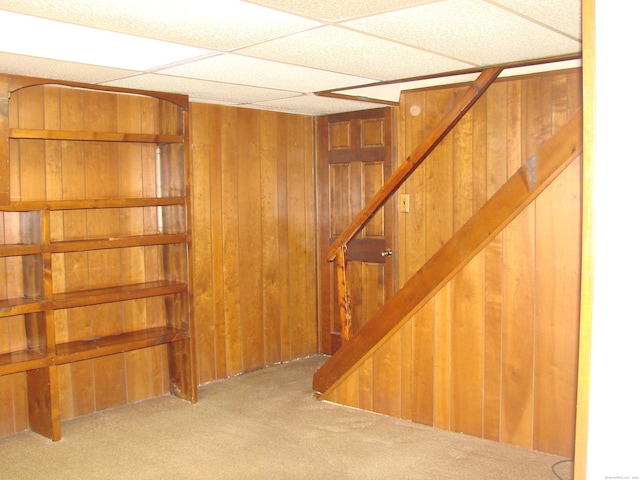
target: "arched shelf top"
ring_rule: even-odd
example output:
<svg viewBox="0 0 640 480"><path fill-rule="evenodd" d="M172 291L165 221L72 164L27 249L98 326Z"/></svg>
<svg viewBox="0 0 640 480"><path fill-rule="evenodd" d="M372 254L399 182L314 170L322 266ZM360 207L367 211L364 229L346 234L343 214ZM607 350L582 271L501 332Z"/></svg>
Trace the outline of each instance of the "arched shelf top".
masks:
<svg viewBox="0 0 640 480"><path fill-rule="evenodd" d="M63 80L47 79L32 77L8 75L8 92L11 94L27 88L39 86L54 86L105 92L110 93L125 94L141 96L153 98L175 104L184 111L188 111L189 107L189 99L187 95L171 93L124 88L104 85L90 84Z"/></svg>

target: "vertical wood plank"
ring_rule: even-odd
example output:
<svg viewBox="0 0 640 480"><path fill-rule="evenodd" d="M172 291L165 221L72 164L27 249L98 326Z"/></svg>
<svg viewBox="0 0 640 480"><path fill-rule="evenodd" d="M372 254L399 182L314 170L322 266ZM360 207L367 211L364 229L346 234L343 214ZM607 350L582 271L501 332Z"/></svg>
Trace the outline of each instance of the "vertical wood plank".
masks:
<svg viewBox="0 0 640 480"><path fill-rule="evenodd" d="M503 442L531 449L532 422L533 380L533 279L534 267L532 259L533 247L533 206L526 210L505 230L504 241L504 309L503 332L503 361L501 438Z"/></svg>
<svg viewBox="0 0 640 480"><path fill-rule="evenodd" d="M485 249L485 324L484 335L485 339L484 374L484 408L483 437L495 441L500 441L502 369L502 344L501 340L502 322L503 284L502 234L499 234ZM486 195L489 199L507 180L507 107L507 82L493 84L487 93L487 156Z"/></svg>
<svg viewBox="0 0 640 480"><path fill-rule="evenodd" d="M289 310L290 356L288 360L307 355L306 340L308 332L307 327L306 309L298 309L298 305L306 305L306 286L304 280L306 276L306 269L303 261L306 257L304 240L306 236L306 213L302 202L305 197L305 143L304 139L305 127L305 116L289 116L288 121L289 148L288 175L288 190L289 204L288 208L289 234L289 262L290 276L289 297L290 305Z"/></svg>
<svg viewBox="0 0 640 480"><path fill-rule="evenodd" d="M313 130L313 123L311 117L301 117L303 135L302 139L304 162L303 180L305 185L304 196L304 207L305 218L304 235L305 253L302 258L305 274L305 287L304 296L305 314L304 318L305 324L303 344L300 353L300 357L311 355L319 352L318 317L318 308L317 295L313 293L317 291L317 279L318 275L315 263L317 257L316 242L318 227L316 218L317 214L315 189L315 163Z"/></svg>
<svg viewBox="0 0 640 480"><path fill-rule="evenodd" d="M342 405L350 406L355 408L359 408L359 397L360 381L358 372L356 371L337 389L335 401L336 402Z"/></svg>
<svg viewBox="0 0 640 480"><path fill-rule="evenodd" d="M70 376L66 377L61 369L59 379L61 390L68 389L70 405L61 405L62 415L68 414L75 416L86 414L94 411L94 386L92 361L84 361L68 365ZM72 200L86 198L85 177L84 146L73 142L63 142L61 151L62 169L62 199ZM52 255L52 261L56 262L56 257L60 257L60 267L64 262L64 267L60 271L60 278L53 277L54 293L62 291L62 284L68 291L79 290L88 286L88 264L86 252ZM77 91L62 89L60 93L60 103L66 107L61 109L60 128L64 130L81 130L84 126L84 108L83 95ZM76 308L67 311L67 329L69 342L91 336L91 323L87 309ZM86 238L86 214L80 211L64 211L63 216L64 239Z"/></svg>
<svg viewBox="0 0 640 480"><path fill-rule="evenodd" d="M237 123L237 111L232 109L221 110L222 115L221 122L222 180L222 193L224 200L222 215L223 247L223 258L226 344L225 348L226 354L227 375L232 376L243 372L242 334L240 319L239 303L240 285L238 238L238 179L237 160L235 156L238 140L236 127Z"/></svg>
<svg viewBox="0 0 640 480"><path fill-rule="evenodd" d="M8 76L5 74L0 74L0 205L6 205L10 204L11 198L11 181L10 170L9 137L8 133L9 125L9 95Z"/></svg>
<svg viewBox="0 0 640 480"><path fill-rule="evenodd" d="M448 135L433 152L426 164L426 169L425 173L428 180L428 188L426 188L426 200L425 207L422 213L426 219L426 259L430 257L449 239L453 232L453 140L452 135ZM442 117L454 100L455 92L444 89L436 91L431 95L427 104L427 128L431 128Z"/></svg>
<svg viewBox="0 0 640 480"><path fill-rule="evenodd" d="M413 338L411 350L413 353L412 384L412 421L429 425L433 425L433 325L434 301L431 301L417 313L411 321ZM399 231L399 242L401 251L407 251L399 259L399 282L401 286L427 259L426 254L425 189L426 161L406 181L404 187L410 194L411 213L401 214L401 227ZM404 157L408 156L413 149L427 133L427 127L425 119L426 99L424 92L407 93L401 107L409 116L405 115L404 132L400 137L404 139Z"/></svg>
<svg viewBox="0 0 640 480"><path fill-rule="evenodd" d="M453 159L454 150L453 143L453 135L448 135L433 152L426 164L426 174L427 180L425 209L421 212L425 216L426 234L426 259L431 257L453 233L454 211L453 189L454 181L453 169L454 164ZM450 388L451 372L451 292L449 284L434 298L433 369L433 425L438 428L448 429L450 425L450 412L451 392ZM427 128L432 128L442 117L454 100L455 92L447 89L435 90L428 98L426 116Z"/></svg>
<svg viewBox="0 0 640 480"><path fill-rule="evenodd" d="M451 283L453 292L451 337L452 341L451 366L451 400L451 430L480 437L483 433L483 396L484 366L480 360L484 357L484 320L485 302L484 282L485 258L481 253L475 257Z"/></svg>
<svg viewBox="0 0 640 480"><path fill-rule="evenodd" d="M401 366L400 357L400 336L394 336L372 355L372 410L379 413L395 417L400 417L400 370Z"/></svg>
<svg viewBox="0 0 640 480"><path fill-rule="evenodd" d="M329 185L329 171L327 159L329 155L329 129L327 116L314 118L314 134L315 146L314 150L315 162L313 167L316 184L315 195L317 199L317 232L330 232L330 204L328 195L322 193L323 185ZM329 354L333 351L332 344L333 317L335 302L331 301L335 282L332 282L331 272L335 270L326 267L326 260L318 254L316 262L318 289L318 308L317 312L320 344L320 351L325 354ZM317 252L326 252L329 247L329 235L317 233Z"/></svg>
<svg viewBox="0 0 640 480"><path fill-rule="evenodd" d="M196 322L199 383L205 383L216 379L216 360L214 314L213 308L214 278L212 255L213 244L212 219L212 181L211 170L209 117L210 113L208 106L201 104L193 104L190 110L192 126L191 130L193 177L192 185L194 221L192 228L194 243L192 253L194 257L194 318Z"/></svg>
<svg viewBox="0 0 640 480"><path fill-rule="evenodd" d="M412 397L413 389L412 378L413 374L412 363L412 358L413 352L412 348L413 342L413 332L411 323L409 322L400 330L400 418L407 420L411 420L413 415L412 408Z"/></svg>
<svg viewBox="0 0 640 480"><path fill-rule="evenodd" d="M484 279L482 274L484 267L484 256L482 252L451 281L451 314L450 341L451 346L450 367L451 371L450 386L451 391L450 422L450 430L482 437L483 375L483 363L476 360L484 356ZM476 208L484 204L485 175L485 160L486 99L485 95L453 130L453 164L454 168L453 201L453 230L457 231L473 214Z"/></svg>
<svg viewBox="0 0 640 480"><path fill-rule="evenodd" d="M0 376L0 436L5 436L16 432L15 423L14 403L13 386L13 377L18 374ZM1 325L0 327L0 333L5 333Z"/></svg>
<svg viewBox="0 0 640 480"><path fill-rule="evenodd" d="M292 356L290 329L291 322L290 313L292 308L290 300L291 290L291 279L292 273L289 267L291 254L289 240L290 233L289 214L290 207L289 198L289 186L293 181L289 176L289 163L294 159L290 159L289 144L289 134L290 130L288 118L285 118L277 139L280 154L278 159L277 172L279 229L278 233L279 245L280 310L281 348L282 361L289 360Z"/></svg>
<svg viewBox="0 0 640 480"><path fill-rule="evenodd" d="M422 309L422 314L415 315L413 319L413 339L412 351L414 356L413 363L412 389L413 421L427 425L433 425L434 419L434 328L433 318L435 307L435 299L431 299Z"/></svg>
<svg viewBox="0 0 640 480"><path fill-rule="evenodd" d="M224 275L223 219L222 152L221 147L222 143L221 134L222 116L220 112L222 107L209 106L209 149L210 171L209 185L211 189L210 193L211 211L211 233L210 240L212 252L211 263L213 286L213 313L215 356L215 378L225 378L227 374L227 364L225 316ZM206 238L201 240L207 242Z"/></svg>
<svg viewBox="0 0 640 480"><path fill-rule="evenodd" d="M166 174L159 179L157 173L163 173L164 166L173 147L166 149L161 149L161 171L157 172L156 157L156 145L149 144L140 146L141 178L129 182L132 192L140 192L143 197L158 197L166 194L165 185ZM140 107L140 131L151 133L169 131L177 133L179 121L176 116L177 107L172 106L168 108L167 102L149 98L142 100ZM148 349L149 363L148 368L150 395L155 396L168 393L170 389L168 349L166 345L159 345ZM162 280L162 274L168 271L163 265L162 247L145 247L142 260L144 265L144 281ZM163 326L166 322L166 311L161 299L157 298L145 299L146 327ZM147 234L158 233L158 221L159 209L154 207L142 209L143 231ZM160 182L162 188L157 188Z"/></svg>
<svg viewBox="0 0 640 480"><path fill-rule="evenodd" d="M504 284L503 352L502 385L501 438L503 442L531 449L532 440L533 334L534 323L533 310L533 278L534 267L532 257L533 252L534 214L535 205L531 205L505 229L503 238ZM536 142L526 130L525 108L521 102L531 90L531 85L523 85L523 80L511 84L508 93L508 145L509 177L528 157L528 145ZM523 140L523 133L527 134Z"/></svg>
<svg viewBox="0 0 640 480"><path fill-rule="evenodd" d="M63 187L61 177L62 173L61 152L61 142L53 141L45 142L45 168L46 200L61 200ZM45 87L44 92L44 123L43 127L46 129L60 129L60 125L61 107L59 97L59 89L51 87Z"/></svg>
<svg viewBox="0 0 640 480"><path fill-rule="evenodd" d="M451 281L434 297L434 318L433 349L434 353L433 368L433 426L440 429L449 430L451 426L451 404L452 400L451 381L451 316L452 298Z"/></svg>
<svg viewBox="0 0 640 480"><path fill-rule="evenodd" d="M580 242L580 161L575 161L544 193L536 202L536 297L535 368L534 432L534 449L569 457L573 454L575 430L575 411L577 388L577 370L579 319L580 251L574 247Z"/></svg>
<svg viewBox="0 0 640 480"><path fill-rule="evenodd" d="M264 359L266 365L272 365L281 361L280 319L280 312L279 289L281 285L279 274L279 264L280 260L278 230L278 162L279 150L277 140L279 135L280 115L267 111L259 113L260 129L260 150L259 154L260 166L260 193L262 244L261 248L262 256L262 274L264 333Z"/></svg>
<svg viewBox="0 0 640 480"><path fill-rule="evenodd" d="M373 368L372 363L372 358L365 360L359 369L358 375L359 385L359 390L358 395L360 408L365 410L372 411L373 407L373 394L372 379L373 375L372 372Z"/></svg>
<svg viewBox="0 0 640 480"><path fill-rule="evenodd" d="M17 140L20 156L19 172L20 184L19 189L22 201L29 200L43 200L46 191L45 166L45 141ZM34 87L20 91L20 108L18 114L18 123L21 128L44 128L44 87Z"/></svg>
<svg viewBox="0 0 640 480"><path fill-rule="evenodd" d="M119 172L117 153L117 144L90 142L85 147L85 169L87 193L92 198L118 198ZM101 410L126 403L125 355L121 354L96 359L93 366L95 390L96 409ZM117 97L103 92L84 91L84 128L93 131L116 131L118 127L117 122ZM88 286L93 289L120 284L122 259L119 250L96 250L88 253L89 271ZM121 333L123 328L123 315L122 306L116 302L94 306L89 309L91 317L93 335L100 336ZM119 222L117 211L99 212L102 221L96 222L92 221L94 211L88 211L87 216L87 234L88 238L103 237L116 237L119 233Z"/></svg>
<svg viewBox="0 0 640 480"><path fill-rule="evenodd" d="M239 270L242 280L239 290L240 314L242 337L243 371L251 371L264 366L264 330L262 308L262 253L261 249L262 239L261 229L256 227L261 226L260 209L261 182L259 158L259 117L256 111L247 109L240 109L238 115L238 150L236 159L238 171L238 248Z"/></svg>

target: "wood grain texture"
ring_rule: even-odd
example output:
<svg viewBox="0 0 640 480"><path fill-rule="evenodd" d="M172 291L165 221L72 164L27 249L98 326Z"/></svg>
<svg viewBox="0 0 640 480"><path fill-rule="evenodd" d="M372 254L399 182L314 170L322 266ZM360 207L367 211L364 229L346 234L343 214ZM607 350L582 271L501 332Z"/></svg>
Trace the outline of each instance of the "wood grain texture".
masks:
<svg viewBox="0 0 640 480"><path fill-rule="evenodd" d="M16 232L26 235L12 248L23 257L20 278L22 304L13 306L9 300L15 292L2 292L3 310L21 314L22 333L17 324L6 333L13 351L29 349L46 357L42 364L35 358L24 363L31 369L27 376L11 376L23 383L11 400L29 398L27 422L24 409L11 405L12 414L2 428L26 426L55 440L60 438L59 420L81 415L166 393L169 389L166 347L158 345L171 342L188 344L187 283L186 243L190 242L185 215L189 203L184 198L189 187L182 170L187 165L181 158L184 146L160 146L161 166L156 165L155 141L182 142L181 114L178 105L148 97L115 95L109 90L74 89L42 84L12 91L9 120L12 203L8 210L11 224L3 236L12 242ZM187 351L181 351L172 361L181 366L172 370L171 379L180 377L180 388L192 402L196 399ZM176 327L171 335L158 335L129 342L128 335L167 325ZM77 345L90 345L96 344L55 364L55 344L60 352ZM40 302L40 309L33 309L24 301L30 298ZM2 269L16 270L12 260L3 260ZM40 252L29 252L30 244L39 245ZM23 242L29 246L21 252L14 249ZM24 210L39 211L38 219ZM142 290L128 286L146 284ZM149 298L143 291L163 298ZM157 195L168 197L157 203ZM169 321L172 314L181 317Z"/></svg>
<svg viewBox="0 0 640 480"><path fill-rule="evenodd" d="M587 461L590 391L593 308L594 266L594 209L595 125L596 121L595 102L596 59L595 10L595 0L582 0L583 53L583 91L585 92L583 125L584 139L584 150L582 168L582 194L581 203L582 213L581 290L579 347L575 444L573 476L577 480L587 479Z"/></svg>
<svg viewBox="0 0 640 480"><path fill-rule="evenodd" d="M497 77L502 69L498 67L488 68L480 74L474 83L459 97L457 101L446 110L442 121L438 123L409 155L406 159L387 180L383 186L360 211L349 225L331 245L327 254L327 259L332 261L338 248L354 237L371 216L379 210L390 195L397 190L406 179L439 144L446 137L448 133L480 97Z"/></svg>
<svg viewBox="0 0 640 480"><path fill-rule="evenodd" d="M316 353L318 335L316 319L315 212L313 145L313 123L311 118L194 103L192 107L192 120L194 199L194 237L196 309L200 384Z"/></svg>
<svg viewBox="0 0 640 480"><path fill-rule="evenodd" d="M450 429L498 441L569 456L573 446L573 421L578 367L573 362L578 334L579 298L558 304L551 292L577 291L580 279L572 274L582 238L575 232L581 215L574 208L580 197L580 163L577 159L546 191L502 233L498 235L447 285L451 287L449 316L439 317L438 296L425 304L393 338L392 345L402 344L398 351L406 351L405 341L399 341L410 326L412 339L410 360L402 360L400 379L411 373L411 418L419 423L444 425L449 414ZM416 171L400 190L411 195L411 213L399 215L401 285L434 251L432 246L447 240L458 226L505 183L508 177L528 161L532 153L561 126L580 103L580 71L570 71L499 81L490 87L485 98L472 108L467 121L452 130L450 149L456 152L452 164ZM403 94L400 107L399 142L407 153L423 137L427 128L447 107L446 95L454 96L455 88L443 88ZM373 395L386 398L389 393L404 395L394 380L386 385L387 393L373 391ZM443 189L442 173L444 168L453 168L449 190ZM564 236L560 222L566 222L572 234ZM370 360L352 374L360 377ZM534 292L546 292L542 298ZM379 379L386 375L377 371Z"/></svg>
<svg viewBox="0 0 640 480"><path fill-rule="evenodd" d="M391 133L393 110L386 108L332 115L318 120L317 125L316 160L318 209L317 234L319 251L326 251L333 240L338 237L364 205L370 201L391 173L393 160L394 139ZM389 203L389 208L383 208L370 218L364 227L349 241L347 279L351 294L352 332L358 331L380 304L380 300L391 293L395 287L394 280L395 261L380 255L384 250L393 250L395 233L392 211L393 198ZM325 260L318 260L319 276L319 311L322 336L322 352L333 353L342 343L340 332L342 328L338 299L334 297L338 292L338 266Z"/></svg>
<svg viewBox="0 0 640 480"><path fill-rule="evenodd" d="M5 206L11 203L11 187L10 170L9 139L9 109L8 78L6 74L0 73L0 103L0 205Z"/></svg>

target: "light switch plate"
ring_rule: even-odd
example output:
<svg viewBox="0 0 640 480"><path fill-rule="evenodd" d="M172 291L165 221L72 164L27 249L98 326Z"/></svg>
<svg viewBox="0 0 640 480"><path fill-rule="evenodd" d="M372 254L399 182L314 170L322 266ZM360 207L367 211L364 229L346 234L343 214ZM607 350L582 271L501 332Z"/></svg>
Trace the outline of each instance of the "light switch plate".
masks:
<svg viewBox="0 0 640 480"><path fill-rule="evenodd" d="M402 213L409 213L410 209L410 194L406 193L402 194L400 194L400 200L399 211Z"/></svg>

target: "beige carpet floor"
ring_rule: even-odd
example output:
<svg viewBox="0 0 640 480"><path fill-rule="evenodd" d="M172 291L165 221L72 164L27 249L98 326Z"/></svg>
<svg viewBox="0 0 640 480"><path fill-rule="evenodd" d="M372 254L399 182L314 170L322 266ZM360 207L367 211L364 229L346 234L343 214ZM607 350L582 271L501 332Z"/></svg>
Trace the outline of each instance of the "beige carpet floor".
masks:
<svg viewBox="0 0 640 480"><path fill-rule="evenodd" d="M55 443L29 431L0 438L0 480L110 479L293 479L432 479L436 480L491 479L519 480L570 479L573 466L563 458L435 429L409 422L316 400L311 389L312 375L327 358L316 356L202 386L199 391L199 401L195 406L168 395L67 421L62 424L62 440Z"/></svg>

